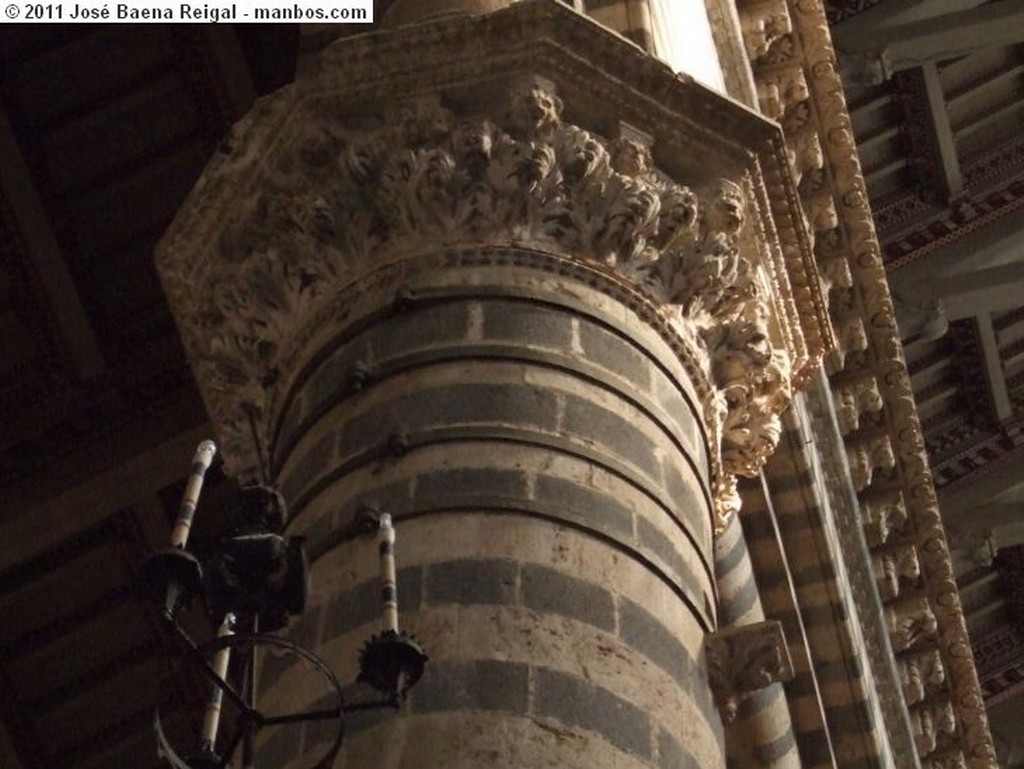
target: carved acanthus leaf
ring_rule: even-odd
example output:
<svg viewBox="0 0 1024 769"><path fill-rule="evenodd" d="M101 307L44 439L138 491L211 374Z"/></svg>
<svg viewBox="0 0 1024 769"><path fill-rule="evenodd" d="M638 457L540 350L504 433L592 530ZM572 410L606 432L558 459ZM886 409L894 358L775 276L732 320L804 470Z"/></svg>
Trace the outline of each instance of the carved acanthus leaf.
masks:
<svg viewBox="0 0 1024 769"><path fill-rule="evenodd" d="M721 452L713 458L717 488L727 490L734 474L755 475L779 438L778 414L790 400L791 363L787 352L769 338L769 284L759 276L758 255L746 253L740 240L747 223L747 189L725 178L693 190L655 169L648 145L631 134L613 141L561 119L562 103L545 80L528 77L509 90L506 104L485 115L458 116L433 97L417 99L381 117L344 121L329 113L304 121L290 138L291 151L276 154L249 209L221 233L218 244L221 262L231 266L231 279L200 286L196 330L205 350L198 363L223 424L244 438L221 437L234 450L248 442L252 416L267 411L266 395L300 328L308 328L336 290L370 265L431 249L510 244L564 253L615 270L663 308L679 335L690 343L707 384L710 431L721 439ZM716 504L722 519L736 507L726 490Z"/></svg>

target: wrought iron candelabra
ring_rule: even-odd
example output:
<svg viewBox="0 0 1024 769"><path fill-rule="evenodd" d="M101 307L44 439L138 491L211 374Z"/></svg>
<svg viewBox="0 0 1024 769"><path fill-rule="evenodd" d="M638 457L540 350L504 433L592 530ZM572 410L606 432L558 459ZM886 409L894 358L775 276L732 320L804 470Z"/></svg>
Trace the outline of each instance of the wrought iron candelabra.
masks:
<svg viewBox="0 0 1024 769"><path fill-rule="evenodd" d="M143 566L143 591L155 604L181 650L174 670L182 676L190 666L207 680L210 694L205 703L198 739L191 745L172 745L159 705L154 716L159 754L176 769L257 768L256 735L262 729L321 722L332 732L323 752L302 765L312 769L329 769L343 742L345 716L353 711L400 707L407 692L421 677L428 657L409 635L399 630L395 560L395 531L389 514L366 513L360 521L362 531L376 531L380 561L382 632L371 637L361 651L359 681L372 687L377 696L372 700L346 703L339 680L321 658L290 640L271 634L285 627L291 617L304 613L309 593L309 569L302 538L284 535L288 517L287 504L277 491L267 486L244 487L239 494L233 533L195 554L188 549L189 536L204 478L217 450L211 441L204 441L197 449L168 548L151 556ZM283 655L313 671L329 694L311 709L279 714L266 712L274 703L258 702L257 676L260 650ZM214 638L198 644L180 623L182 611L199 596L218 630ZM234 718L222 728L222 710L227 701Z"/></svg>

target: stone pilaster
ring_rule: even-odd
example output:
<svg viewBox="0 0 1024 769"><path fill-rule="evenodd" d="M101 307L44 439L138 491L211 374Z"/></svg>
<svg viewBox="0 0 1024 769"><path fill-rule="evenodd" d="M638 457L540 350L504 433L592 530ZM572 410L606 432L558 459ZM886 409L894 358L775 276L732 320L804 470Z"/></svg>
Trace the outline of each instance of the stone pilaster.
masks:
<svg viewBox="0 0 1024 769"><path fill-rule="evenodd" d="M363 508L386 508L397 522L400 602L406 624L429 649L431 664L406 708L385 722L355 724L346 741L344 766L723 766L721 727L707 678L704 637L717 627L712 537L736 507L735 476L755 474L778 439L778 414L822 354L825 314L781 134L775 126L667 68L559 4L529 3L488 16L456 18L340 41L325 52L320 71L262 102L237 128L210 166L160 247L157 261L232 473L270 476L293 507L293 532L308 537L316 588L312 610L294 631L344 678L353 676L358 646L375 628L376 557L353 523ZM302 705L304 695L267 674L262 696ZM267 748L283 759L313 749L316 733Z"/></svg>

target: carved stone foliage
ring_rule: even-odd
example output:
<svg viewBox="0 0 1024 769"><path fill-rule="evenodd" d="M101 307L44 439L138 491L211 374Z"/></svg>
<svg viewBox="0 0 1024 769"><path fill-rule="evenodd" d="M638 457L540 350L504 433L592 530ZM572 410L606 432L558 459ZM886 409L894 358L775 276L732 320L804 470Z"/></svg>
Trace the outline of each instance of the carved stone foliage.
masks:
<svg viewBox="0 0 1024 769"><path fill-rule="evenodd" d="M326 111L308 120L290 140L292 148L268 164L261 187L247 211L221 233L218 244L220 263L231 266L231 280L203 287L197 328L206 352L195 362L227 430L222 440L228 453L251 452L250 426L260 424L280 368L299 331L313 324L334 290L371 265L447 248L509 244L561 253L614 271L663 308L674 330L690 348L697 377L705 382L705 416L721 450L716 467L717 509L722 520L737 507L732 475L755 475L776 444L780 433L778 413L789 403L792 374L789 354L770 338L769 281L761 275L756 255L741 248L748 217L747 190L735 180L721 179L692 188L655 169L648 145L630 134L614 140L564 121L561 101L547 81L526 77L510 88L505 104L486 114L458 115L433 97L414 100L373 119L340 119Z"/></svg>
<svg viewBox="0 0 1024 769"><path fill-rule="evenodd" d="M941 757L922 765L992 769L995 759L946 543L910 382L904 362L884 267L822 3L818 0L784 0L792 32L778 37L752 65L763 112L781 122L795 172L800 176L801 205L813 231L820 278L829 291L830 311L839 349L828 364L853 478L860 492L865 532L873 550L893 540L914 544L921 573L919 598L897 600L898 611L888 610L893 648L902 649L925 637L938 644L945 673L945 681L959 725L955 741L959 749L940 748ZM741 13L778 14L776 4L750 1L741 5ZM763 35L745 19L749 51L760 52ZM861 381L874 382L877 393L853 388Z"/></svg>
<svg viewBox="0 0 1024 769"><path fill-rule="evenodd" d="M793 677L793 668L781 622L770 620L751 624L727 627L705 637L705 646L710 684L724 722L731 722L735 717L740 703L750 693L774 683L786 682Z"/></svg>

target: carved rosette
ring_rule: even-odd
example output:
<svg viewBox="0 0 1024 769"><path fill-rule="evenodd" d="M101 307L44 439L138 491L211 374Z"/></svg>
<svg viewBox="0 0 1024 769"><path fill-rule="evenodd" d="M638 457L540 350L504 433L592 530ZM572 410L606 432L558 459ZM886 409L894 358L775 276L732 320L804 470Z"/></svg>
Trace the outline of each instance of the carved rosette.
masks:
<svg viewBox="0 0 1024 769"><path fill-rule="evenodd" d="M786 251L764 237L775 231L758 164L716 175L713 165L693 180L655 168L650 138L616 121L611 137L566 120L554 84L540 77L520 75L505 84L500 98L489 96L468 109L436 92L392 99L385 108L355 112L342 99L308 98L320 84L297 84L290 95L264 103L235 129L230 152L214 161L158 252L158 265L233 474L255 476L261 467L260 446L267 446L278 383L308 339L338 310L330 301L341 289L380 267L444 253L508 246L574 260L611 276L640 299L657 307L701 398L712 448L712 478L719 526L738 508L734 476L756 474L780 438L779 414L790 401L793 378L823 353L806 347L805 336L820 339L815 313L803 317L789 294L789 270L806 286L799 246ZM253 135L263 135L263 155L256 163ZM203 256L195 257L197 238L205 238ZM538 11L510 9L521 16Z"/></svg>

